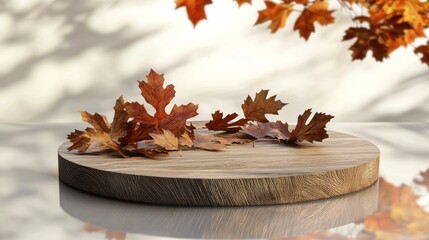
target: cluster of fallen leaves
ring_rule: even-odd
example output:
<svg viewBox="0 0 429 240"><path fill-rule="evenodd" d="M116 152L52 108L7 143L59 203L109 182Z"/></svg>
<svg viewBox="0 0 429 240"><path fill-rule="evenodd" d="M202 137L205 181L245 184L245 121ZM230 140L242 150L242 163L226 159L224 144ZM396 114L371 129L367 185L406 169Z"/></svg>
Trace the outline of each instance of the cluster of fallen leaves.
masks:
<svg viewBox="0 0 429 240"><path fill-rule="evenodd" d="M141 93L147 104L135 102L125 102L121 95L115 104L113 121L110 123L105 116L97 113L92 114L85 111L81 112L82 120L93 126L82 130L76 130L67 136L72 144L67 150L76 150L81 153L86 152L96 152L111 151L116 152L125 157L133 155L141 155L152 157L158 154L165 154L169 151L177 151L193 149L201 149L215 151L232 144L240 144L252 142L258 138L267 138L275 139L279 142L321 141L328 137L325 127L327 122L334 117L321 113L316 113L308 123L311 113L311 109L306 110L303 114L298 117L298 122L295 128L291 131L288 124L280 121L270 123L264 115L269 114L278 114L278 111L286 105L274 96L267 98L268 90L262 90L252 99L249 95L242 105L244 118L235 120L239 115L235 113L224 116L219 110L212 114L213 119L205 125L210 130L227 132L222 134L199 133L192 124L188 124L187 120L198 115L197 111L198 105L191 103L179 106L175 104L168 113L166 109L175 96L175 90L173 85L164 86L164 76L152 70L147 76L147 80L138 82ZM151 115L147 109L149 104L155 112Z"/></svg>
<svg viewBox="0 0 429 240"><path fill-rule="evenodd" d="M417 38L427 39L424 30L429 27L429 2L426 0L337 0L343 10L350 15L355 25L347 29L342 41L355 40L350 48L353 60L360 60L364 59L370 50L376 61L382 61L390 56L388 55L400 47L406 47L414 43ZM256 24L261 24L270 21L269 28L273 34L281 28L285 27L287 20L295 13L298 15L294 23L293 30L298 31L300 36L306 40L316 31L315 23L324 26L335 23L335 18L333 15L334 10L330 9L330 3L326 0L280 0L274 1L266 0L264 9L258 11L258 16ZM203 19L206 19L205 7L213 2L210 0L176 0L176 8L185 7L189 18L194 26ZM422 62L429 65L429 40L427 43L420 46L414 47L415 54L420 54ZM252 5L252 0L236 0L239 6L247 3Z"/></svg>

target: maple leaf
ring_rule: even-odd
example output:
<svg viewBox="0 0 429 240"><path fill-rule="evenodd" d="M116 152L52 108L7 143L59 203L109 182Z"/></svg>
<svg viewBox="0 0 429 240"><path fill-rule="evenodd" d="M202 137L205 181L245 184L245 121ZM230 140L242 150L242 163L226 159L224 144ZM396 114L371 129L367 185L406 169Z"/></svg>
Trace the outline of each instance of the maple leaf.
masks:
<svg viewBox="0 0 429 240"><path fill-rule="evenodd" d="M133 121L143 125L152 126L155 130L154 132L160 133L162 129L168 130L175 134L178 137L188 130L189 130L189 126L185 125L187 120L197 115L198 105L191 103L184 105L178 106L175 104L168 115L165 109L171 102L175 95L174 85L169 84L164 89L164 79L163 74L157 74L155 71L151 70L147 77L147 82L143 81L139 81L139 87L141 90L141 94L148 104L149 103L155 109L155 113L153 117L148 113L144 105L137 102L126 103L125 107L130 117L133 118Z"/></svg>
<svg viewBox="0 0 429 240"><path fill-rule="evenodd" d="M158 145L165 149L170 151L179 150L179 142L177 137L169 130L167 130L163 129L163 134L153 133L148 134L154 139L154 144Z"/></svg>
<svg viewBox="0 0 429 240"><path fill-rule="evenodd" d="M268 90L262 90L258 93L256 93L254 101L249 95L245 100L243 105L242 103L242 108L246 119L261 122L269 122L265 116L267 114L271 114L278 115L278 111L282 109L287 104L282 102L279 100L275 100L276 96L275 95L267 99Z"/></svg>
<svg viewBox="0 0 429 240"><path fill-rule="evenodd" d="M284 140L291 142L298 142L307 141L313 143L313 141L321 141L326 138L328 138L327 132L325 128L327 123L334 117L330 115L325 114L316 112L312 118L307 125L307 121L312 113L312 109L307 109L303 114L298 116L298 120L294 130L290 133L289 137ZM288 132L287 125L283 125L283 129L278 129L281 131ZM285 135L286 138L289 135Z"/></svg>
<svg viewBox="0 0 429 240"><path fill-rule="evenodd" d="M389 47L393 42L401 37L405 35L405 30L413 28L412 26L405 22L400 22L400 16L395 16L390 19L375 23L368 17L360 16L353 19L360 22L369 24L369 28L361 27L352 27L347 30L343 38L343 41L349 40L356 38L355 43L349 48L352 52L352 58L353 60L365 58L370 49L373 53L373 57L378 61L382 61L389 56Z"/></svg>
<svg viewBox="0 0 429 240"><path fill-rule="evenodd" d="M255 138L261 138L272 135L272 130L271 123L267 122L267 123L256 122L258 123L254 124L251 123L245 126L242 131L247 134Z"/></svg>
<svg viewBox="0 0 429 240"><path fill-rule="evenodd" d="M328 10L329 6L328 2L322 0L318 0L308 7L303 10L301 14L297 19L294 26L294 30L299 30L300 36L307 40L308 40L312 32L315 32L314 22L318 22L320 25L324 26L335 22L333 15L332 17L333 10Z"/></svg>
<svg viewBox="0 0 429 240"><path fill-rule="evenodd" d="M216 112L212 114L212 120L205 124L208 130L219 131L232 132L236 132L240 130L241 130L241 126L243 126L249 121L245 119L241 119L234 121L233 121L237 116L238 118L238 114L236 113L229 114L224 117L223 118L223 113L218 110Z"/></svg>
<svg viewBox="0 0 429 240"><path fill-rule="evenodd" d="M115 112L114 118L112 124L108 122L106 117L97 113L91 114L85 111L81 111L82 120L92 125L94 128L87 128L83 131L75 130L75 132L70 133L67 138L73 143L68 149L70 151L75 149L79 152L84 152L89 150L93 151L112 150L119 152L123 156L127 155L122 150L119 140L121 138L126 134L128 115L126 111L124 111L124 101L122 96L120 96L116 103L114 108Z"/></svg>
<svg viewBox="0 0 429 240"><path fill-rule="evenodd" d="M284 27L287 19L293 10L293 3L277 3L270 1L265 1L266 8L264 10L258 11L258 18L255 24L260 24L268 21L272 21L268 28L270 28L272 33L274 33L279 29Z"/></svg>
<svg viewBox="0 0 429 240"><path fill-rule="evenodd" d="M413 51L417 54L422 54L421 58L421 62L427 64L429 67L429 41L424 45L419 46Z"/></svg>
<svg viewBox="0 0 429 240"><path fill-rule="evenodd" d="M251 5L252 4L252 0L236 0L236 1L240 7L244 4L246 4L246 3Z"/></svg>
<svg viewBox="0 0 429 240"><path fill-rule="evenodd" d="M198 22L204 19L206 19L205 6L212 3L212 1L210 0L176 0L176 9L181 7L185 7L188 15L189 20L191 21L194 27L196 26Z"/></svg>

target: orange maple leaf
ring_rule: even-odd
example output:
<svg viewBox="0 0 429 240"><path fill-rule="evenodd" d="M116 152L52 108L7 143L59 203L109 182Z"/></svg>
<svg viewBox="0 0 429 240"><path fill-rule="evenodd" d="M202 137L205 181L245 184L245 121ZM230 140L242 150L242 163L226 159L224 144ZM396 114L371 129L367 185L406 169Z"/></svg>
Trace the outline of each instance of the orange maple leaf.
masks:
<svg viewBox="0 0 429 240"><path fill-rule="evenodd" d="M335 20L333 16L332 17L333 10L328 10L329 6L328 2L322 0L318 0L311 5L303 10L301 14L297 19L294 26L294 30L299 30L300 36L307 40L308 40L312 32L315 32L314 22L318 22L320 25L324 26L329 24L334 23Z"/></svg>
<svg viewBox="0 0 429 240"><path fill-rule="evenodd" d="M279 29L284 27L287 19L293 10L293 3L277 3L270 1L265 1L266 8L264 10L258 11L258 18L255 24L259 24L263 23L267 21L271 21L271 23L268 28L270 28L272 33L274 33Z"/></svg>
<svg viewBox="0 0 429 240"><path fill-rule="evenodd" d="M144 98L155 110L154 116L151 116L147 111L144 105L137 102L126 103L125 106L130 117L136 122L140 124L151 126L154 128L154 132L162 133L162 129L168 130L174 133L178 137L182 135L189 127L185 125L187 120L197 115L198 105L191 103L184 105L178 106L175 104L169 114L164 109L169 105L175 94L174 86L170 84L164 88L164 79L163 74L159 75L155 71L151 70L147 77L147 82L143 81L139 81L139 86L141 90L141 94Z"/></svg>
<svg viewBox="0 0 429 240"><path fill-rule="evenodd" d="M258 93L256 93L254 101L248 94L248 96L242 105L243 112L246 119L261 122L268 122L268 119L264 116L267 114L271 114L278 115L278 111L282 109L287 104L282 102L279 100L275 100L276 95L267 98L268 90L262 90Z"/></svg>
<svg viewBox="0 0 429 240"><path fill-rule="evenodd" d="M240 7L241 6L244 4L246 4L246 3L251 5L252 4L252 0L236 0L236 1Z"/></svg>
<svg viewBox="0 0 429 240"><path fill-rule="evenodd" d="M212 3L212 1L210 0L176 0L176 9L181 7L185 7L188 15L188 17L194 26L195 27L200 20L206 19L205 6Z"/></svg>
<svg viewBox="0 0 429 240"><path fill-rule="evenodd" d="M417 202L417 198L410 186L404 185L397 187L380 178L379 185L379 202L380 210L376 213L370 216L366 217L364 221L365 231L375 234L375 239L400 239L407 238L407 236L413 236L419 239L427 239L429 232L429 212L425 211Z"/></svg>

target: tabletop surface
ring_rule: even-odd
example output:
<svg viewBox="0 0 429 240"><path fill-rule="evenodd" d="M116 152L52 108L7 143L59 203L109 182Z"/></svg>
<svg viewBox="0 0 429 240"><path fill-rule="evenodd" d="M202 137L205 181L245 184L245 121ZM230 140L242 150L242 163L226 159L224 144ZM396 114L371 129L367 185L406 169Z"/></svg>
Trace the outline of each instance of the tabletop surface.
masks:
<svg viewBox="0 0 429 240"><path fill-rule="evenodd" d="M69 124L0 124L0 207L0 239L196 239L367 239L429 239L429 123L334 123L329 125L329 129L348 133L369 140L378 146L381 152L380 165L380 179L378 183L360 192L332 199L295 204L258 207L210 208L159 206L130 203L110 200L85 194L58 182L57 161L57 149L65 140L66 134L76 128L84 128L83 124L71 123Z"/></svg>

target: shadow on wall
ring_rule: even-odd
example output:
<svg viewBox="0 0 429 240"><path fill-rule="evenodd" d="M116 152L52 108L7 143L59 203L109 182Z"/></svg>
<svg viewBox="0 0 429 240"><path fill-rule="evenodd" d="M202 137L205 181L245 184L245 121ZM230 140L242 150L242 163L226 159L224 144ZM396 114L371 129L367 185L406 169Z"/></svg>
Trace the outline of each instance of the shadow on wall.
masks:
<svg viewBox="0 0 429 240"><path fill-rule="evenodd" d="M79 121L78 110L84 110L111 113L114 101L120 94L135 95L130 100L139 99L135 81L146 75L150 66L175 78L179 96L178 103L193 101L209 108L200 108L201 119L207 119L218 106L226 106L223 111L235 111L247 94L262 88L269 88L288 102L299 102L294 106L288 106L289 115L295 116L309 106L337 115L339 121L427 121L429 110L429 71L420 67L404 78L396 80L380 79L373 81L384 81L388 84L376 84L384 90L367 95L365 87L359 89L360 82L343 80L349 78L352 71L365 77L366 66L372 62L351 64L348 50L349 43L336 46L329 45L339 42L345 28L350 25L345 16L339 16L337 28L324 29L307 44L289 29L272 37L264 27L251 27L257 8L243 7L238 12L235 2L224 6L216 3L208 10L209 22L204 22L195 29L191 29L183 11L174 11L174 1L161 3L144 0L77 1L72 0L12 1L0 3L0 27L6 29L0 36L0 57L7 60L0 69L0 121ZM213 15L223 7L227 7L223 17L232 22L230 26ZM341 105L337 105L349 94L358 96ZM190 87L197 87L198 91L179 92ZM321 48L323 44L330 47L328 51ZM371 88L369 79L364 85ZM391 110L384 111L386 103ZM226 87L234 81L238 84ZM302 52L311 52L312 57ZM403 70L394 68L397 73ZM218 97L221 90L223 98ZM357 95L353 91L361 91ZM194 76L201 76L201 80Z"/></svg>

